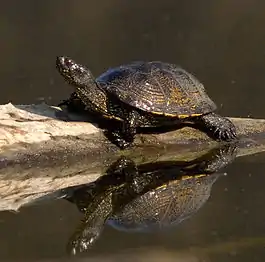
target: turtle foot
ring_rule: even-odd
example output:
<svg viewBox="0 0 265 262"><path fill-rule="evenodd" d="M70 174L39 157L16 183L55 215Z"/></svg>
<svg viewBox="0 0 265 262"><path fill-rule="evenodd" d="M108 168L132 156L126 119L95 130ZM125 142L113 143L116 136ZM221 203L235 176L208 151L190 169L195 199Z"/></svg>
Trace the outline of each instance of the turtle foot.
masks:
<svg viewBox="0 0 265 262"><path fill-rule="evenodd" d="M106 137L108 138L110 142L111 142L122 150L132 147L133 143L133 137L129 136L123 136L118 130L114 131L111 131L109 130L105 132Z"/></svg>
<svg viewBox="0 0 265 262"><path fill-rule="evenodd" d="M205 129L209 136L218 141L231 141L237 139L236 128L234 125L228 118L222 117L214 113L212 113L202 116L201 115L200 122L201 126Z"/></svg>

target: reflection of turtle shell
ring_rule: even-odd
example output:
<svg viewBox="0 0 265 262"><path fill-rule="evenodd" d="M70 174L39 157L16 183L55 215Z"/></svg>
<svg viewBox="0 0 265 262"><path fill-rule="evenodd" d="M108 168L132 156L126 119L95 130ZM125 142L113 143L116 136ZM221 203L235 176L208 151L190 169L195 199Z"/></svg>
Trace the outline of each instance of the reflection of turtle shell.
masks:
<svg viewBox="0 0 265 262"><path fill-rule="evenodd" d="M220 174L213 174L211 175L191 178L172 181L169 183L150 191L135 199L124 207L120 212L113 215L109 218L107 223L118 230L131 231L149 231L165 227L177 225L178 224L199 210L209 198L212 186Z"/></svg>

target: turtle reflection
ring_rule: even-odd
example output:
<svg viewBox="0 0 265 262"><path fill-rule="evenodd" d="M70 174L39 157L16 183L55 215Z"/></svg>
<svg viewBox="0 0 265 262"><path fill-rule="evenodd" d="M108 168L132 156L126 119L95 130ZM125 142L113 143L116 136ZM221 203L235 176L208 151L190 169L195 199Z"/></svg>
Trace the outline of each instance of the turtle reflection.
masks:
<svg viewBox="0 0 265 262"><path fill-rule="evenodd" d="M233 161L236 156L236 150L237 148L235 144L226 144L216 149L212 150L198 159L187 162L167 161L150 163L137 165L131 160L123 157L111 165L104 176L92 183L72 188L68 190L66 198L69 201L76 204L79 210L84 213L84 219L71 238L68 244L68 250L73 254L84 251L92 245L98 238L104 228L105 224L109 224L119 230L134 231L151 231L175 225L186 219L199 210L207 200L210 195L212 185L220 175L215 173Z"/></svg>

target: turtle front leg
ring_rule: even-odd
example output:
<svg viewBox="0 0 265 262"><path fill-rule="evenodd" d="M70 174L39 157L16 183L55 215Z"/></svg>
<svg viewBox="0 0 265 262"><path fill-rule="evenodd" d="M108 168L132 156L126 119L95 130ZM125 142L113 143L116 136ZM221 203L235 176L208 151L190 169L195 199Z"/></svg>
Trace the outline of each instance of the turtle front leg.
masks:
<svg viewBox="0 0 265 262"><path fill-rule="evenodd" d="M201 129L206 132L209 136L218 141L230 141L236 139L237 135L236 133L236 129L233 123L227 118L226 118L214 113L208 113L210 114L203 115L197 118L195 118L195 124L198 124Z"/></svg>
<svg viewBox="0 0 265 262"><path fill-rule="evenodd" d="M118 125L117 127L109 129L106 134L110 141L116 145L121 149L125 149L131 146L132 146L136 133L136 128L138 124L138 120L137 113L134 112L130 112L125 120Z"/></svg>
<svg viewBox="0 0 265 262"><path fill-rule="evenodd" d="M131 146L132 142L126 140L121 132L120 128L118 128L116 129L106 130L105 134L109 141L121 149L125 149Z"/></svg>

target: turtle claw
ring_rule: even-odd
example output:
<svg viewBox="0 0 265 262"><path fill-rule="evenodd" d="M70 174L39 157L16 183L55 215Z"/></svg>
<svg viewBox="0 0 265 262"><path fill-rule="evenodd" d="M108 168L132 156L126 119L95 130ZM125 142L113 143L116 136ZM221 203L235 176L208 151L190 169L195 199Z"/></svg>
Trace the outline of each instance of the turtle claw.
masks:
<svg viewBox="0 0 265 262"><path fill-rule="evenodd" d="M219 127L217 127L216 131L214 133L216 137L217 140L222 141L231 141L235 139L236 139L237 135L236 136L236 131L234 126L230 120L226 119L223 120L227 120L226 125L223 125Z"/></svg>

